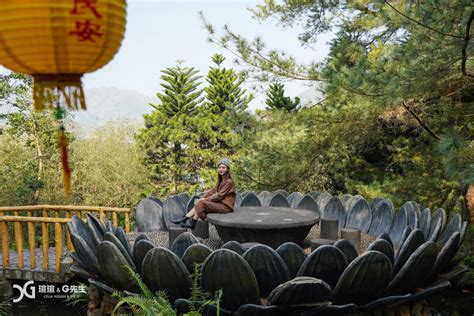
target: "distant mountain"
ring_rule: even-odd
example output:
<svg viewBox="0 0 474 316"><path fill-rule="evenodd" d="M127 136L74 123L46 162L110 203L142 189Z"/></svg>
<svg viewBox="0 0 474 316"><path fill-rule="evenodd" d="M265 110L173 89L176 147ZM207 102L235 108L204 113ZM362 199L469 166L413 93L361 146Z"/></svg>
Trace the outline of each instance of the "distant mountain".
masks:
<svg viewBox="0 0 474 316"><path fill-rule="evenodd" d="M129 90L116 88L92 88L85 91L87 107L86 111L80 111L72 113L74 124L80 128L93 129L99 128L107 122L112 120L125 119L135 121L143 122L143 114L150 113L153 109L148 103L158 103L157 97L150 97L133 90Z"/></svg>

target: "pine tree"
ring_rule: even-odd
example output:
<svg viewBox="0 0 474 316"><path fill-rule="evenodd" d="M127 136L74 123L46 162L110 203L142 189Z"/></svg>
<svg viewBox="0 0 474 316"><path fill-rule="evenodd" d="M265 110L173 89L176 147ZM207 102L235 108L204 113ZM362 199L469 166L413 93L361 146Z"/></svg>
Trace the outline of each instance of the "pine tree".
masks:
<svg viewBox="0 0 474 316"><path fill-rule="evenodd" d="M163 70L162 82L160 85L165 89L156 95L161 102L152 106L156 109L150 114L145 115L145 128L141 129L137 136L138 143L145 152L145 163L150 171L150 179L157 189L156 193L162 196L184 191L192 191L197 189L199 181L199 169L208 162L202 158L210 155L202 152L199 143L201 136L199 124L206 124L206 122L198 120L197 115L204 99L201 95L203 90L199 88L198 71L193 68L177 66Z"/></svg>
<svg viewBox="0 0 474 316"><path fill-rule="evenodd" d="M154 108L164 113L168 116L173 116L179 113L184 114L192 114L204 99L201 95L203 91L198 89L200 82L197 81L202 77L197 75L198 71L193 68L177 66L176 67L168 68L162 71L163 75L160 77L164 82L159 85L163 87L163 93L156 93L161 103L157 105L152 105Z"/></svg>
<svg viewBox="0 0 474 316"><path fill-rule="evenodd" d="M266 94L267 95L266 104L269 107L266 109L279 110L284 110L288 112L297 112L300 101L299 97L296 97L293 102L290 97L285 97L284 85L281 83L274 83L270 85L269 89Z"/></svg>
<svg viewBox="0 0 474 316"><path fill-rule="evenodd" d="M206 79L209 84L205 89L208 105L212 112L219 114L228 111L231 113L238 113L246 110L249 102L253 99L253 95L246 96L246 90L241 88L243 80L239 78L233 69L222 68L221 65L226 59L220 54L215 54L212 58L212 60L216 66L214 67L211 66Z"/></svg>

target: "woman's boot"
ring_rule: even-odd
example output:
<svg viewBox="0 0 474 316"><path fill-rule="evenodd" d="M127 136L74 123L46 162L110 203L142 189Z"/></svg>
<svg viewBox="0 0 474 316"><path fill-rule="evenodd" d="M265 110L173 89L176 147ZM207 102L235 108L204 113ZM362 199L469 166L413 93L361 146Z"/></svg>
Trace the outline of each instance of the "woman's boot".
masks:
<svg viewBox="0 0 474 316"><path fill-rule="evenodd" d="M186 222L188 219L188 217L184 216L182 218L176 219L172 219L171 222L176 224L180 224Z"/></svg>
<svg viewBox="0 0 474 316"><path fill-rule="evenodd" d="M197 222L198 221L192 218L189 218L186 222L182 222L181 225L181 226L185 228L189 228L194 229L195 226Z"/></svg>

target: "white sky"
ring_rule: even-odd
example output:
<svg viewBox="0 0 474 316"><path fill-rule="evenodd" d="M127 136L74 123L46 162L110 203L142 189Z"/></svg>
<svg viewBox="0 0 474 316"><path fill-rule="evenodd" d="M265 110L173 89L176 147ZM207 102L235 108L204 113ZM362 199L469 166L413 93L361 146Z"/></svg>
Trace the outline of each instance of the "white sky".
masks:
<svg viewBox="0 0 474 316"><path fill-rule="evenodd" d="M298 34L304 30L300 27L294 28L283 28L273 19L260 22L253 18L248 8L253 8L264 0L128 0L126 33L120 49L112 61L104 67L93 73L85 75L83 81L87 98L87 90L91 88L116 88L136 91L153 98L160 88L159 84L160 70L176 65L176 60L184 60L186 66L192 66L200 70L203 77L207 73L208 67L212 65L211 56L219 52L228 58L223 66L237 68L233 62L235 57L218 46L207 41L208 36L198 12L202 10L206 18L215 28L218 34L222 34L222 28L227 23L232 31L249 39L259 36L263 38L267 48L283 50L293 56L299 61L308 64L312 61L321 61L328 55L329 47L327 43L331 39L331 34L321 36L316 44L309 48L304 48L298 40ZM287 95L296 96L309 88L300 82L290 82L285 84ZM260 91L250 105L250 109L264 108L264 93ZM4 68L0 66L0 72L5 72Z"/></svg>
<svg viewBox="0 0 474 316"><path fill-rule="evenodd" d="M159 89L160 70L175 65L177 60L184 60L186 66L192 66L202 71L201 75L205 75L208 68L212 63L210 57L216 53L221 53L228 57L224 65L227 67L234 66L232 56L224 50L207 41L208 34L204 27L198 12L202 10L206 18L216 29L220 34L224 25L228 24L233 31L252 40L256 36L261 36L269 48L283 49L301 61L307 63L313 60L321 61L328 54L328 45L329 35L322 38L314 48L303 48L297 38L302 29L285 29L277 24L275 20L268 20L261 23L253 18L251 13L248 9L264 1L248 0L233 1L205 0L166 1L158 0L128 0L127 28L122 46L115 58L107 65L94 73L86 75L84 81L85 88L91 88L112 87L135 90L148 96L154 96ZM307 89L300 83L288 84L286 89L288 94L295 96ZM253 102L252 108L261 107L262 95Z"/></svg>

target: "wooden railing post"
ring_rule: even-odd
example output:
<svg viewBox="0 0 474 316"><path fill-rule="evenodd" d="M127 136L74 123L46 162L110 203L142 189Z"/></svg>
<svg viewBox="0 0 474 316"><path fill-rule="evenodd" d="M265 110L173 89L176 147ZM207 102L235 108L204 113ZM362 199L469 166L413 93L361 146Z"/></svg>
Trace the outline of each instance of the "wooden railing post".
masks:
<svg viewBox="0 0 474 316"><path fill-rule="evenodd" d="M3 267L9 267L10 265L9 241L8 226L7 222L6 222L2 220L1 219L0 224L2 239L2 259ZM3 211L1 215L3 216Z"/></svg>
<svg viewBox="0 0 474 316"><path fill-rule="evenodd" d="M67 247L69 251L73 251L74 249L71 239L71 237L69 233L69 229L66 228L66 233ZM71 218L72 217L72 213L71 211L67 211L67 218Z"/></svg>
<svg viewBox="0 0 474 316"><path fill-rule="evenodd" d="M16 248L17 253L18 257L18 268L21 269L23 268L23 262L24 264L23 257L23 242L22 229L21 222L16 221L18 222L14 222L14 232Z"/></svg>
<svg viewBox="0 0 474 316"><path fill-rule="evenodd" d="M112 212L112 222L115 227L118 227L118 223L117 212Z"/></svg>
<svg viewBox="0 0 474 316"><path fill-rule="evenodd" d="M128 233L130 232L130 225L129 212L126 212L125 215L125 232Z"/></svg>
<svg viewBox="0 0 474 316"><path fill-rule="evenodd" d="M30 256L31 269L35 269L36 267L36 259L35 232L34 222L29 222L27 223L28 229L28 242L29 246Z"/></svg>
<svg viewBox="0 0 474 316"><path fill-rule="evenodd" d="M48 256L49 244L48 227L46 222L43 222L42 225L42 236L43 264L43 270L46 271L48 270Z"/></svg>
<svg viewBox="0 0 474 316"><path fill-rule="evenodd" d="M60 265L63 255L63 243L62 228L61 223L55 223L55 236L56 256L56 260L55 264L56 272L60 272Z"/></svg>

